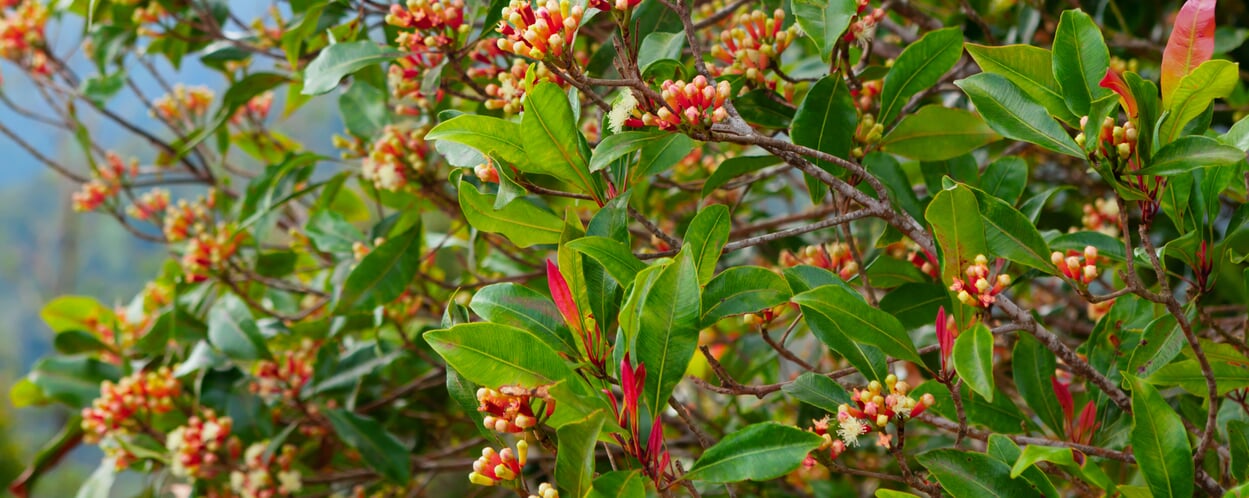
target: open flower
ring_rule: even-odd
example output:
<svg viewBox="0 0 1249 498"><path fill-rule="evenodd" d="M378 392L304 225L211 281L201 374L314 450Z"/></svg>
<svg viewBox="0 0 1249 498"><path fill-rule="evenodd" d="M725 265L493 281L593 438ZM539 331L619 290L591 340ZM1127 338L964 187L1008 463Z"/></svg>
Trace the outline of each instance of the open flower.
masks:
<svg viewBox="0 0 1249 498"><path fill-rule="evenodd" d="M988 308L996 301L996 296L1009 286L1012 280L1009 275L991 273L988 267L988 259L983 255L978 255L972 264L967 267L965 273L966 279L955 278L950 290L958 293L957 296L960 302L969 306ZM998 269L1001 266L999 261Z"/></svg>

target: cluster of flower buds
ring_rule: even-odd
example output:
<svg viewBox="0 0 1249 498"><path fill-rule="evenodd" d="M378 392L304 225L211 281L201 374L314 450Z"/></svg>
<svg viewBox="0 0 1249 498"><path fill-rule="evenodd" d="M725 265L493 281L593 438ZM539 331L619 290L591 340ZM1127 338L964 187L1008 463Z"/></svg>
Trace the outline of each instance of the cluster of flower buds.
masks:
<svg viewBox="0 0 1249 498"><path fill-rule="evenodd" d="M267 117L270 111L274 98L274 94L271 90L256 96L252 98L244 105L238 108L230 120L232 124L239 125L249 122L256 123L263 122Z"/></svg>
<svg viewBox="0 0 1249 498"><path fill-rule="evenodd" d="M1136 150L1138 132L1134 123L1130 120L1120 126L1110 117L1106 117L1098 133L1099 150L1104 158L1126 162L1132 156ZM1080 147L1084 147L1088 139L1083 132L1075 136L1075 141ZM1080 121L1081 130L1087 126L1088 116L1083 116Z"/></svg>
<svg viewBox="0 0 1249 498"><path fill-rule="evenodd" d="M843 242L834 242L830 243L818 244L801 248L796 255L788 250L783 250L778 260L782 266L791 267L806 264L835 272L843 280L849 280L858 272L859 268L851 252L849 245Z"/></svg>
<svg viewBox="0 0 1249 498"><path fill-rule="evenodd" d="M1083 208L1082 225L1086 230L1097 231L1113 237L1119 237L1119 218L1120 214L1118 205L1114 200L1096 199L1093 204L1085 204Z"/></svg>
<svg viewBox="0 0 1249 498"><path fill-rule="evenodd" d="M863 81L859 89L851 89L851 94L854 98L855 107L862 113L868 113L872 110L883 89L883 80L877 79L878 80Z"/></svg>
<svg viewBox="0 0 1249 498"><path fill-rule="evenodd" d="M728 74L743 75L746 80L759 84L765 84L765 74L780 57L780 55L798 35L798 27L795 23L787 29L782 28L785 17L784 11L778 8L770 18L762 9L738 15L734 24L738 27L720 32L720 44L711 46L711 55L728 66L719 68L719 74Z"/></svg>
<svg viewBox="0 0 1249 498"><path fill-rule="evenodd" d="M362 176L373 183L380 190L397 191L408 183L410 177L425 168L428 146L424 140L425 130L421 128L410 129L388 124L383 130L380 137L374 141L362 163Z"/></svg>
<svg viewBox="0 0 1249 498"><path fill-rule="evenodd" d="M939 269L936 263L937 258L925 250L917 249L910 252L906 259L923 273L934 278L938 277L939 273Z"/></svg>
<svg viewBox="0 0 1249 498"><path fill-rule="evenodd" d="M166 446L171 453L171 473L176 476L197 479L214 477L220 470L216 466L238 456L239 443L237 438L231 440L232 421L231 417L218 417L212 409L205 409L202 416L192 416L184 426L180 426L169 433L166 438ZM222 455L228 455L223 461Z"/></svg>
<svg viewBox="0 0 1249 498"><path fill-rule="evenodd" d="M387 74L388 84L396 101L395 112L401 115L419 115L422 110L430 107L429 97L422 89L425 72L431 68L438 67L446 56L441 52L411 52L397 59L389 65ZM434 101L440 100L443 94L441 87L434 92Z"/></svg>
<svg viewBox="0 0 1249 498"><path fill-rule="evenodd" d="M589 0L589 6L596 9L607 12L614 10L622 14L627 14L634 8L641 3L642 0Z"/></svg>
<svg viewBox="0 0 1249 498"><path fill-rule="evenodd" d="M816 451L829 451L830 458L835 459L839 457L846 449L846 444L840 437L834 438L833 434L829 432L830 424L830 417L826 416L824 418L816 420L812 420L812 426L810 431L822 437L823 441ZM815 460L809 455L803 465L811 465L815 464Z"/></svg>
<svg viewBox="0 0 1249 498"><path fill-rule="evenodd" d="M1098 277L1100 272L1097 266L1098 258L1098 250L1092 246L1086 246L1082 255L1079 251L1069 250L1066 255L1057 251L1053 252L1051 256L1052 263L1057 266L1061 273L1070 280L1083 284L1087 284L1093 281Z"/></svg>
<svg viewBox="0 0 1249 498"><path fill-rule="evenodd" d="M261 441L250 445L243 453L244 469L232 471L230 475L230 487L240 498L271 498L279 496L293 496L303 490L302 476L299 471L292 468L297 455L296 447L292 445L283 445L280 451L270 454L268 451L269 441Z"/></svg>
<svg viewBox="0 0 1249 498"><path fill-rule="evenodd" d="M535 393L527 389L517 386L505 386L497 390L486 388L481 388L475 393L479 404L478 411L488 414L484 417L483 423L486 428L501 433L520 433L532 428L538 424L538 418L533 409ZM547 408L546 416L550 415L553 410L554 406L549 399L542 399Z"/></svg>
<svg viewBox="0 0 1249 498"><path fill-rule="evenodd" d="M557 488L548 483L544 482L539 485L536 493L528 495L528 498L559 498L559 494Z"/></svg>
<svg viewBox="0 0 1249 498"><path fill-rule="evenodd" d="M499 174L492 160L488 158L486 161L473 167L473 173L478 179L485 183L499 183Z"/></svg>
<svg viewBox="0 0 1249 498"><path fill-rule="evenodd" d="M195 202L190 202L185 199L180 199L176 204L169 206L165 213L163 223L163 232L168 242L179 242L185 240L193 234L201 232L206 228L206 223L211 219L209 211L215 204L215 196L211 191L208 195L198 198Z"/></svg>
<svg viewBox="0 0 1249 498"><path fill-rule="evenodd" d="M858 446L858 437L876 430L884 434L884 429L892 419L903 420L917 416L935 403L935 398L930 394L924 394L918 400L908 396L909 386L905 381L899 381L895 375L891 374L886 377L884 385L877 381L871 381L866 389L854 389L851 394L852 404L843 404L838 407L837 419L839 424L837 434L846 446ZM881 437L881 444L888 445L887 437Z"/></svg>
<svg viewBox="0 0 1249 498"><path fill-rule="evenodd" d="M259 360L254 367L253 380L249 387L252 392L269 401L280 398L290 401L298 399L301 390L310 380L314 372L314 365L320 342L304 338L297 348L284 352L274 360Z"/></svg>
<svg viewBox="0 0 1249 498"><path fill-rule="evenodd" d="M488 447L483 449L481 457L474 462L473 471L469 475L470 482L484 486L493 486L502 481L511 481L516 479L521 475L521 471L527 461L528 445L526 441L522 440L517 442L517 447L514 453L510 447L497 452L492 448Z"/></svg>
<svg viewBox="0 0 1249 498"><path fill-rule="evenodd" d="M494 77L495 81L488 83L484 88L487 99L484 104L487 109L494 110L501 110L506 114L514 114L523 110L523 100L525 93L525 77L530 65L524 59L512 58L509 70L496 72ZM566 82L549 70L545 63L540 62L534 65L535 82L549 81L561 86L567 86Z"/></svg>
<svg viewBox="0 0 1249 498"><path fill-rule="evenodd" d="M643 126L655 126L667 130L673 130L681 126L702 127L721 122L727 118L727 111L723 106L730 96L731 88L729 83L723 80L713 86L701 74L689 82L667 80L661 84L661 96L667 106L662 106L654 113L645 113L640 121ZM638 124L631 118L626 121L626 125L633 126Z"/></svg>
<svg viewBox="0 0 1249 498"><path fill-rule="evenodd" d="M47 75L51 73L48 57L44 49L46 44L45 26L50 14L47 8L40 0L25 0L18 3L11 1L3 6L16 7L11 11L0 13L0 58L8 59L37 75Z"/></svg>
<svg viewBox="0 0 1249 498"><path fill-rule="evenodd" d="M977 255L973 263L966 268L965 273L967 280L955 278L950 290L958 293L957 296L960 302L969 306L988 308L996 301L996 296L1009 286L1012 280L1008 274L1000 274L993 276L988 267L988 259L983 255Z"/></svg>
<svg viewBox="0 0 1249 498"><path fill-rule="evenodd" d="M497 29L504 37L496 41L499 49L520 56L538 60L554 57L558 58L572 51L573 42L583 14L583 8L579 6L572 6L568 0L549 0L535 11L527 0L513 0L502 11L502 20Z"/></svg>
<svg viewBox="0 0 1249 498"><path fill-rule="evenodd" d="M169 208L170 196L168 189L156 188L142 194L127 209L127 213L136 219L146 221L153 220L157 215L162 214Z"/></svg>
<svg viewBox="0 0 1249 498"><path fill-rule="evenodd" d="M132 159L128 165L119 156L111 151L106 154L105 165L97 170L93 179L83 184L80 190L71 195L73 210L80 212L93 211L111 199L117 194L128 177L135 177L138 173L138 159Z"/></svg>
<svg viewBox="0 0 1249 498"><path fill-rule="evenodd" d="M857 158L863 157L866 152L865 147L870 147L880 142L884 131L884 124L876 122L874 114L866 113L859 121L854 134L854 139L856 143L861 144L861 146L856 146L852 151L852 155Z"/></svg>
<svg viewBox="0 0 1249 498"><path fill-rule="evenodd" d="M184 273L184 277L188 283L194 283L207 281L211 269L218 268L235 253L242 238L242 233L234 233L231 227L219 224L213 232L201 232L191 239L185 248L180 262Z"/></svg>
<svg viewBox="0 0 1249 498"><path fill-rule="evenodd" d="M154 108L152 112L154 116L171 123L184 123L197 121L207 114L212 101L215 95L212 90L204 86L197 86L189 88L181 84L176 84L173 93L164 95L153 102Z"/></svg>
<svg viewBox="0 0 1249 498"><path fill-rule="evenodd" d="M82 409L82 426L84 433L84 440L89 443L97 443L106 437L121 433L128 433L140 429L138 417L167 413L174 408L174 399L181 394L181 384L173 375L172 370L168 367L161 367L158 371L136 372L114 383L110 381L104 381L100 388L100 397L95 400L90 407Z"/></svg>
<svg viewBox="0 0 1249 498"><path fill-rule="evenodd" d="M449 44L457 37L468 32L472 27L464 22L464 14L465 6L463 0L407 0L406 6L394 3L384 21L389 25L414 31L400 33L396 41L400 47L410 51L421 52L434 48L449 48Z"/></svg>
<svg viewBox="0 0 1249 498"><path fill-rule="evenodd" d="M874 9L870 12L866 11L871 0L858 0L858 5L856 14L856 18L852 22L843 36L843 40L848 43L853 43L857 42L861 45L867 45L874 37L876 26L886 14L884 10L879 8Z"/></svg>

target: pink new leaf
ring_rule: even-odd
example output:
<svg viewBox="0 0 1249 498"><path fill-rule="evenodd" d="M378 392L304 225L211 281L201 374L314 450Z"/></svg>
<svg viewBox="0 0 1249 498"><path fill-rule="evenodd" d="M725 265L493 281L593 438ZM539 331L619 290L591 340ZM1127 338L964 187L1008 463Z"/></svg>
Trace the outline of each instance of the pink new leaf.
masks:
<svg viewBox="0 0 1249 498"><path fill-rule="evenodd" d="M1063 411L1068 431L1070 432L1072 428L1072 423L1074 416L1074 402L1067 385L1059 381L1056 377L1052 376L1051 378L1053 389Z"/></svg>
<svg viewBox="0 0 1249 498"><path fill-rule="evenodd" d="M1164 109L1170 107L1171 96L1183 78L1195 68L1212 57L1214 49L1215 15L1216 0L1187 0L1177 14L1174 27L1164 51L1161 67L1161 90Z"/></svg>
<svg viewBox="0 0 1249 498"><path fill-rule="evenodd" d="M581 318L568 285L558 267L548 259L546 265L549 289L557 307L568 325L575 331L580 333L582 331Z"/></svg>
<svg viewBox="0 0 1249 498"><path fill-rule="evenodd" d="M1108 68L1106 75L1100 83L1101 87L1110 89L1119 95L1121 103L1131 119L1135 119L1138 114L1138 109L1136 100L1124 81L1119 74Z"/></svg>

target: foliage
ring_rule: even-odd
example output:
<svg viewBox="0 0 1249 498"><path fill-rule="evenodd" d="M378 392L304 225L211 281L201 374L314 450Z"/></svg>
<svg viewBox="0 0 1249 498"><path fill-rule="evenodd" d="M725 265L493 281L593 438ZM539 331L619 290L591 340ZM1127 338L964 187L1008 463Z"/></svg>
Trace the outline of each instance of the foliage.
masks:
<svg viewBox="0 0 1249 498"><path fill-rule="evenodd" d="M877 496L1224 495L1245 484L1249 445L1249 349L1245 338L1249 243L1247 94L1237 62L1246 30L1214 23L1246 14L1209 0L1163 6L1107 1L1087 11L1028 2L794 2L542 1L290 1L249 24L220 1L94 0L49 7L35 0L0 1L0 56L48 89L47 116L6 98L3 103L72 137L86 161L68 166L29 147L49 167L81 186L71 203L168 248L170 259L141 294L115 309L81 296L57 296L41 311L58 348L9 390L15 406L61 404L75 414L9 490L19 496L78 444L98 445L106 456L79 496L107 496L118 470L142 471L148 492L207 496L416 496L434 481L440 496L488 486L532 496L843 495L878 487ZM337 99L344 132L330 140L342 157L327 157L281 133L284 122L311 99ZM194 59L222 74L223 88L171 86L150 102L133 78ZM135 134L151 145L152 161L120 157L78 115L82 111ZM92 67L83 75L46 40L49 25L82 19L81 41ZM132 121L111 106L124 91L139 94L155 119ZM22 130L0 125L5 135L24 144ZM1153 23L1175 10L1174 26Z"/></svg>

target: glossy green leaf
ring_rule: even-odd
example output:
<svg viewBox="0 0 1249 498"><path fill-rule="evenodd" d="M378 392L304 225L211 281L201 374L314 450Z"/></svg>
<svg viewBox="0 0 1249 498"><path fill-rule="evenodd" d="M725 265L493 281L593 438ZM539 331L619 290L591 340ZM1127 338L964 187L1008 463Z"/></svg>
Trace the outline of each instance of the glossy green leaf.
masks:
<svg viewBox="0 0 1249 498"><path fill-rule="evenodd" d="M882 297L879 304L881 309L899 320L906 329L911 330L927 324L932 324L939 308L951 309L950 293L945 285L929 283L912 283L901 286Z"/></svg>
<svg viewBox="0 0 1249 498"><path fill-rule="evenodd" d="M712 192L735 178L746 174L755 172L766 167L781 163L781 159L772 155L754 156L744 155L730 158L719 164L715 171L708 177L703 186L701 196L706 197Z"/></svg>
<svg viewBox="0 0 1249 498"><path fill-rule="evenodd" d="M1064 414L1053 390L1051 377L1055 375L1056 361L1054 354L1047 349L1036 339L1029 334L1019 334L1012 355L1012 372L1016 387L1026 403L1054 433L1060 435L1064 434Z"/></svg>
<svg viewBox="0 0 1249 498"><path fill-rule="evenodd" d="M988 127L980 116L961 109L949 108L936 104L923 107L915 112L904 117L881 141L881 150L913 159L936 161L954 158L996 141L1002 137Z"/></svg>
<svg viewBox="0 0 1249 498"><path fill-rule="evenodd" d="M107 327L112 327L115 320L115 316L113 310L105 306L92 297L67 295L55 298L50 301L39 311L39 315L52 331L57 333L72 330L94 330L96 325Z"/></svg>
<svg viewBox="0 0 1249 498"><path fill-rule="evenodd" d="M1195 169L1230 166L1245 160L1245 152L1235 147L1222 144L1211 138L1200 136L1185 136L1167 144L1155 153L1145 168L1130 173L1136 175L1147 175L1168 176L1189 174Z"/></svg>
<svg viewBox="0 0 1249 498"><path fill-rule="evenodd" d="M214 305L208 316L208 339L215 348L233 360L249 360L270 359L272 356L261 333L246 304L234 295L227 295Z"/></svg>
<svg viewBox="0 0 1249 498"><path fill-rule="evenodd" d="M661 270L643 298L638 324L638 333L634 350L637 362L645 364L647 372L643 397L652 411L662 410L675 387L680 381L697 349L700 326L699 313L701 309L699 281L693 250L687 246L673 261Z"/></svg>
<svg viewBox="0 0 1249 498"><path fill-rule="evenodd" d="M1014 262L1046 272L1054 272L1050 259L1051 251L1034 225L1020 212L1005 202L978 189L972 188L980 211L985 233L986 244L990 252Z"/></svg>
<svg viewBox="0 0 1249 498"><path fill-rule="evenodd" d="M744 94L733 97L732 101L742 118L749 123L763 128L780 129L788 129L795 115L794 108L777 101L774 91L763 89L755 89Z"/></svg>
<svg viewBox="0 0 1249 498"><path fill-rule="evenodd" d="M622 471L607 472L594 479L591 490L586 494L584 498L642 498L646 497L645 477L641 475L639 471Z"/></svg>
<svg viewBox="0 0 1249 498"><path fill-rule="evenodd" d="M370 85L357 82L352 84L348 91L342 94L339 99L339 109L343 119L343 124L347 131L358 137L369 139L380 133L384 126L390 123L391 115L391 109L387 106L386 93L382 90Z"/></svg>
<svg viewBox="0 0 1249 498"><path fill-rule="evenodd" d="M986 454L991 456L1009 465L1017 461L1022 453L1017 444L1006 436L999 434L990 434L987 443ZM1059 498L1059 493L1045 473L1037 468L1028 468L1022 472L1021 477L1037 489L1047 498Z"/></svg>
<svg viewBox="0 0 1249 498"><path fill-rule="evenodd" d="M1049 116L1048 112L1003 76L989 73L982 73L954 82L967 94L990 127L1005 137L1035 144L1046 149L1084 159L1084 154L1059 123Z"/></svg>
<svg viewBox="0 0 1249 498"><path fill-rule="evenodd" d="M713 204L701 209L691 222L685 233L684 247L689 246L698 270L698 280L700 284L706 284L715 274L715 267L731 232L731 214L727 206L720 204Z"/></svg>
<svg viewBox="0 0 1249 498"><path fill-rule="evenodd" d="M1070 473L1109 492L1114 490L1116 486L1098 465L1085 457L1083 466L1077 463L1075 449L1036 445L1027 445L1012 468L1012 477L1017 477L1041 462L1049 462L1065 469Z"/></svg>
<svg viewBox="0 0 1249 498"><path fill-rule="evenodd" d="M88 332L76 330L69 330L56 334L53 340L53 346L58 352L69 355L91 352L106 351L110 348L96 336Z"/></svg>
<svg viewBox="0 0 1249 498"><path fill-rule="evenodd" d="M1196 396L1204 398L1208 397L1208 388L1205 377L1197 360L1185 360L1164 365L1146 379L1149 383L1162 386L1170 386L1177 385ZM1223 362L1211 362L1211 370L1216 381L1216 390L1219 396L1223 396L1234 390L1249 387L1249 365Z"/></svg>
<svg viewBox="0 0 1249 498"><path fill-rule="evenodd" d="M1040 493L1035 486L1023 479L1011 479L1010 468L1007 464L985 454L949 449L936 449L915 456L920 464L927 468L945 490L954 498L1011 497L1035 496Z"/></svg>
<svg viewBox="0 0 1249 498"><path fill-rule="evenodd" d="M828 317L857 341L875 346L891 356L918 364L923 364L914 345L905 329L897 319L881 310L870 305L857 293L844 287L835 285L826 285L794 296L792 301L800 305L805 315L809 311Z"/></svg>
<svg viewBox="0 0 1249 498"><path fill-rule="evenodd" d="M841 158L848 158L858 120L858 113L849 89L840 75L823 77L813 85L798 107L791 125L790 134L793 142ZM826 185L807 175L806 180L813 201L818 202L826 192ZM845 173L843 168L829 161L812 158L812 162L823 170L835 175Z"/></svg>
<svg viewBox="0 0 1249 498"><path fill-rule="evenodd" d="M884 289L894 288L909 283L926 283L929 279L920 269L910 262L885 255L881 255L867 265L867 274L873 287Z"/></svg>
<svg viewBox="0 0 1249 498"><path fill-rule="evenodd" d="M644 181L651 176L665 172L690 154L695 146L695 141L683 133L668 133L667 135L653 142L646 144L640 149L641 153L638 160L637 167L631 171L631 180L633 184Z"/></svg>
<svg viewBox="0 0 1249 498"><path fill-rule="evenodd" d="M652 32L645 35L638 50L637 67L644 72L656 62L663 59L679 59L686 40L683 32L674 33L658 32Z"/></svg>
<svg viewBox="0 0 1249 498"><path fill-rule="evenodd" d="M1067 105L1053 72L1052 55L1050 50L1028 45L989 46L967 43L965 48L984 72L1001 75L1013 83L1035 101L1043 106L1050 115L1073 127L1078 125L1079 117L1073 114Z"/></svg>
<svg viewBox="0 0 1249 498"><path fill-rule="evenodd" d="M121 376L121 370L114 365L83 356L49 356L36 362L27 377L30 383L40 391L39 396L55 400L75 409L90 406L93 401L100 396L100 384L106 380L116 382Z"/></svg>
<svg viewBox="0 0 1249 498"><path fill-rule="evenodd" d="M528 159L525 149L525 143L521 135L521 125L498 118L471 114L462 114L438 124L423 137L428 141L450 141L474 148L484 156L496 158L505 163L514 165L522 171L526 170Z"/></svg>
<svg viewBox="0 0 1249 498"><path fill-rule="evenodd" d="M918 497L918 495L884 488L880 488L875 491L874 496L877 498L901 498Z"/></svg>
<svg viewBox="0 0 1249 498"><path fill-rule="evenodd" d="M113 487L117 469L116 459L107 457L102 460L100 466L81 484L74 498L108 498Z"/></svg>
<svg viewBox="0 0 1249 498"><path fill-rule="evenodd" d="M338 435L346 445L359 451L364 463L392 482L399 484L408 482L411 477L411 464L409 460L409 452L405 445L387 431L382 424L371 418L341 409L326 409L322 411Z"/></svg>
<svg viewBox="0 0 1249 498"><path fill-rule="evenodd" d="M835 380L813 372L806 372L793 381L782 388L785 393L803 402L832 414L838 413L838 407L843 404L848 404L852 402L850 394L839 384Z"/></svg>
<svg viewBox="0 0 1249 498"><path fill-rule="evenodd" d="M832 52L856 13L858 5L855 0L829 0L825 1L803 0L797 0L793 2L792 9L797 22L802 29L814 42L819 51L822 60L826 62L830 61Z"/></svg>
<svg viewBox="0 0 1249 498"><path fill-rule="evenodd" d="M809 452L819 447L822 441L819 435L791 426L772 422L765 422L748 426L727 436L704 452L684 476L688 480L718 483L773 479L789 473L800 465Z"/></svg>
<svg viewBox="0 0 1249 498"><path fill-rule="evenodd" d="M753 266L740 266L730 268L719 274L706 284L702 297L702 326L710 326L724 317L758 312L787 302L791 295L788 283L779 275L765 268Z"/></svg>
<svg viewBox="0 0 1249 498"><path fill-rule="evenodd" d="M342 313L359 309L369 309L389 303L404 293L417 275L422 258L421 241L423 233L419 222L402 233L385 241L365 256L355 267L348 276L336 298L335 313Z"/></svg>
<svg viewBox="0 0 1249 498"><path fill-rule="evenodd" d="M929 204L925 213L925 217L931 226L937 242L942 252L942 269L943 281L948 282L963 275L964 268L979 255L988 253L985 231L975 194L966 186L958 186L938 192Z"/></svg>
<svg viewBox="0 0 1249 498"><path fill-rule="evenodd" d="M320 251L342 254L351 254L353 244L365 240L364 234L358 229L347 221L341 214L327 209L314 212L308 221L305 232L312 244Z"/></svg>
<svg viewBox="0 0 1249 498"><path fill-rule="evenodd" d="M576 120L567 96L557 84L544 82L535 86L533 90L526 93L524 101L525 111L522 118L520 138L524 139L524 150L528 158L527 165L522 171L548 175L558 178L578 187L583 192L599 198L598 184L590 174L588 152L581 149L582 138L576 124Z"/></svg>
<svg viewBox="0 0 1249 498"><path fill-rule="evenodd" d="M951 69L962 56L963 38L962 30L957 27L949 27L928 32L916 41L907 45L895 61L889 72L884 78L880 102L880 112L877 121L888 125L901 111L912 96L935 85L945 73Z"/></svg>
<svg viewBox="0 0 1249 498"><path fill-rule="evenodd" d="M1234 146L1243 151L1249 152L1249 116L1242 118L1232 125L1228 132L1221 137L1220 141L1228 145Z"/></svg>
<svg viewBox="0 0 1249 498"><path fill-rule="evenodd" d="M473 296L468 306L473 312L489 322L511 326L532 332L556 351L572 352L577 350L576 342L555 305L547 296L527 287L513 283L500 283L480 288Z"/></svg>
<svg viewBox="0 0 1249 498"><path fill-rule="evenodd" d="M969 330L961 332L955 341L952 356L955 369L961 379L970 387L991 402L994 394L993 361L993 346L994 340L992 332L982 323L978 323Z"/></svg>
<svg viewBox="0 0 1249 498"><path fill-rule="evenodd" d="M1126 370L1133 375L1143 378L1148 377L1175 359L1186 345L1183 333L1180 330L1175 317L1169 314L1164 314L1151 322L1144 330L1139 343L1133 350L1127 364Z"/></svg>
<svg viewBox="0 0 1249 498"><path fill-rule="evenodd" d="M888 373L885 354L878 348L859 340L862 336L862 332L843 323L841 313L831 312L815 307L801 306L803 320L818 339L841 356L868 379L883 382Z"/></svg>
<svg viewBox="0 0 1249 498"><path fill-rule="evenodd" d="M626 286L632 283L637 273L646 267L630 250L625 244L606 237L588 236L571 241L566 245L570 248L588 256L604 267L607 272L622 286Z"/></svg>
<svg viewBox="0 0 1249 498"><path fill-rule="evenodd" d="M305 70L304 86L301 93L305 95L319 95L333 90L342 78L357 71L401 56L402 52L388 48L368 40L336 43L321 50L313 61L309 63Z"/></svg>
<svg viewBox="0 0 1249 498"><path fill-rule="evenodd" d="M1194 490L1194 467L1188 438L1180 417L1168 404L1155 388L1139 378L1127 376L1132 388L1131 403L1133 418L1130 440L1141 474L1154 498L1165 498L1192 497Z"/></svg>
<svg viewBox="0 0 1249 498"><path fill-rule="evenodd" d="M1185 125L1205 112L1215 99L1224 98L1231 94L1239 80L1238 64L1227 60L1215 59L1204 62L1180 80L1180 84L1174 89L1167 109L1168 113L1159 128L1159 143L1165 146L1180 137Z"/></svg>
<svg viewBox="0 0 1249 498"><path fill-rule="evenodd" d="M1090 115L1091 103L1107 95L1111 92L1100 86L1100 81L1105 77L1110 61L1109 53L1099 27L1089 15L1079 10L1067 10L1062 13L1054 35L1053 50L1053 74L1062 90L1064 98L1073 114L1080 116Z"/></svg>
<svg viewBox="0 0 1249 498"><path fill-rule="evenodd" d="M606 418L605 411L596 411L582 420L564 425L557 430L558 448L556 455L555 474L556 480L564 490L571 492L573 496L583 496L591 490L595 471L595 447Z"/></svg>
<svg viewBox="0 0 1249 498"><path fill-rule="evenodd" d="M1009 205L1014 206L1018 201L1025 189L1029 174L1029 166L1024 159L1013 156L1007 156L998 159L988 165L981 178L981 188L987 193L1004 201Z"/></svg>
<svg viewBox="0 0 1249 498"><path fill-rule="evenodd" d="M602 139L594 150L589 165L589 171L594 172L606 169L620 158L629 156L645 146L670 136L679 134L657 130L649 130L647 131L626 131L610 135Z"/></svg>
<svg viewBox="0 0 1249 498"><path fill-rule="evenodd" d="M1243 482L1249 478L1249 422L1242 420L1232 420L1227 423L1227 428L1230 452L1229 472L1234 479Z"/></svg>
<svg viewBox="0 0 1249 498"><path fill-rule="evenodd" d="M473 227L483 231L502 234L519 247L528 247L539 244L554 244L559 242L563 221L557 216L523 200L516 200L497 210L493 209L494 195L480 193L476 187L466 182L461 182L459 189L459 201L465 217Z"/></svg>

